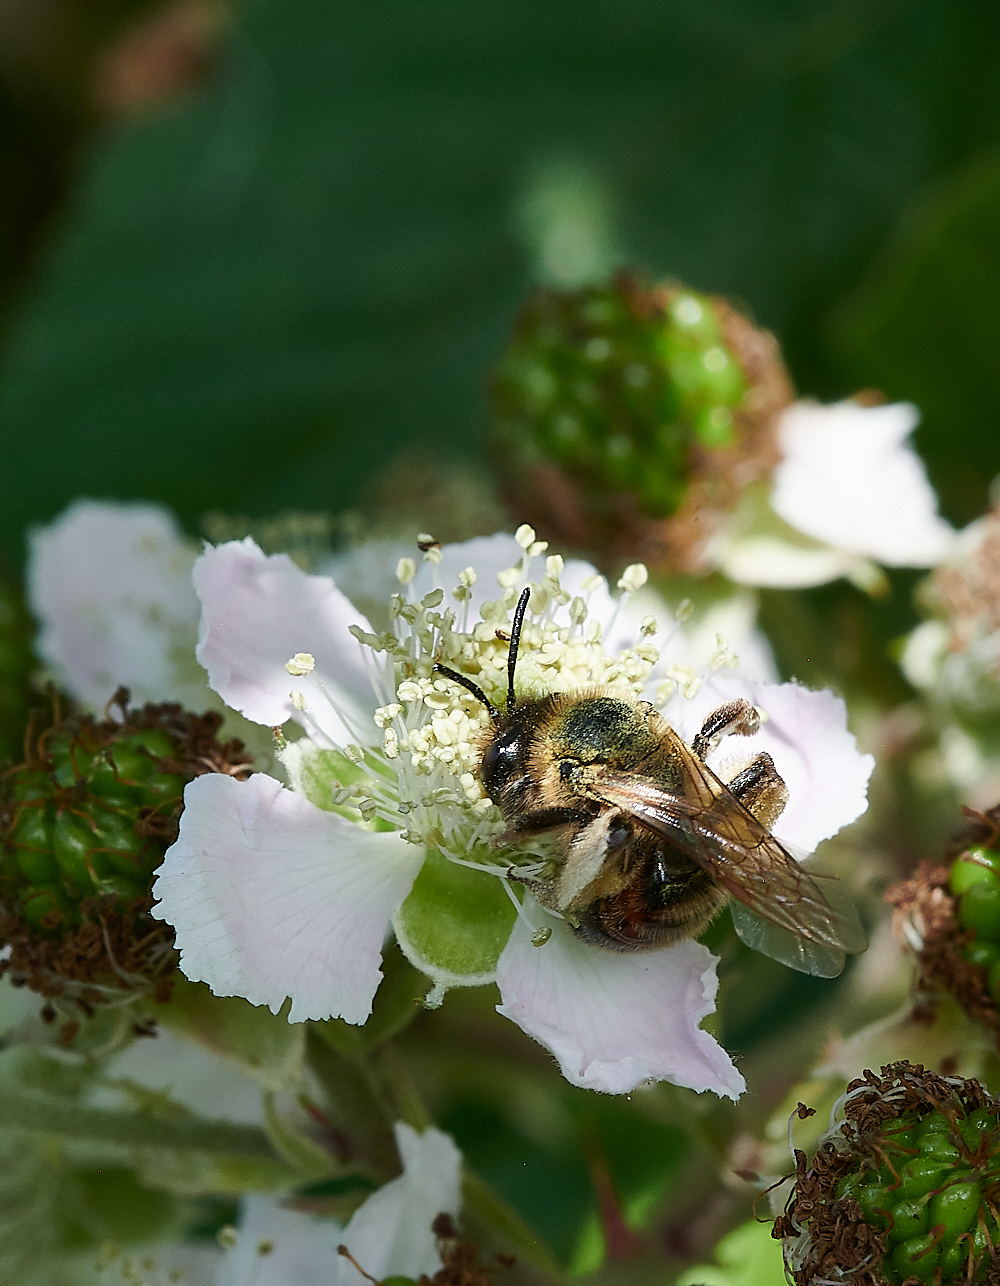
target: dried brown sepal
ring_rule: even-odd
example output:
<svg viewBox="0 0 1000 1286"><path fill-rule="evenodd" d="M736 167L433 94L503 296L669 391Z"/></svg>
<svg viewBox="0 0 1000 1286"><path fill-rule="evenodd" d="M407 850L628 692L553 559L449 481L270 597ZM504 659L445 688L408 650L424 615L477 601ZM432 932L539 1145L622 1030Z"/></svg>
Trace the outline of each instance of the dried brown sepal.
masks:
<svg viewBox="0 0 1000 1286"><path fill-rule="evenodd" d="M461 1240L450 1216L441 1212L432 1223L432 1230L437 1240L437 1248L442 1260L442 1267L433 1276L423 1275L419 1278L418 1286L493 1286L493 1278L488 1270L478 1264L478 1247L474 1242ZM513 1256L496 1256L498 1262L507 1267L511 1267L515 1261Z"/></svg>
<svg viewBox="0 0 1000 1286"><path fill-rule="evenodd" d="M571 474L552 461L538 461L512 475L507 469L503 494L513 515L530 522L542 536L568 548L590 553L600 564L640 561L656 572L703 573L706 569L706 548L748 484L767 477L781 456L775 427L780 413L794 400L794 390L782 360L778 342L771 333L757 327L722 297L709 296L726 345L742 368L748 390L733 412L734 440L732 446L710 449L694 443L689 449L687 490L679 509L669 517L655 520L642 513L635 495L624 491L606 493L599 513L595 511ZM664 284L648 287L630 272L618 273L614 288L626 299L636 318L664 314L679 288Z"/></svg>
<svg viewBox="0 0 1000 1286"><path fill-rule="evenodd" d="M177 954L173 947L173 926L151 918L152 897L137 898L124 905L112 895L84 900L80 905L82 924L64 927L58 935L44 936L11 911L0 911L0 941L10 948L8 957L0 963L0 975L9 974L15 986L25 986L47 997L68 996L89 1016L96 1006L125 991L151 992L160 1003L169 999Z"/></svg>
<svg viewBox="0 0 1000 1286"><path fill-rule="evenodd" d="M937 1110L956 1121L983 1107L997 1107L997 1103L976 1080L947 1079L905 1061L882 1067L879 1075L870 1070L847 1086L843 1121L835 1135L827 1137L810 1162L802 1151L795 1152L796 1170L794 1185L782 1215L775 1220L771 1236L785 1242L786 1273L796 1286L810 1286L820 1282L843 1281L855 1286L888 1286L880 1265L887 1248L886 1236L866 1224L860 1205L852 1196L837 1198L836 1189L843 1176L868 1169L874 1172L887 1160L893 1160L892 1123L904 1117L923 1117ZM1000 1286L1000 1268L990 1266L984 1279L988 1286Z"/></svg>
<svg viewBox="0 0 1000 1286"><path fill-rule="evenodd" d="M981 521L981 533L974 549L964 551L960 561L945 563L934 571L921 588L921 595L929 608L947 619L951 632L948 648L951 653L963 651L986 639L1000 628L1000 507L994 506ZM995 661L990 668L995 674L1000 668L1000 662Z"/></svg>
<svg viewBox="0 0 1000 1286"><path fill-rule="evenodd" d="M914 1017L931 1019L933 1012L933 996L942 992L950 993L970 1017L995 1033L1000 1043L1000 1013L988 989L986 969L962 956L962 950L973 940L974 934L957 923L954 900L947 891L951 866L925 861L920 864L912 876L888 889L884 898L895 906L894 920L897 936L914 948L920 972L914 999Z"/></svg>
<svg viewBox="0 0 1000 1286"><path fill-rule="evenodd" d="M450 1216L440 1212L433 1221L432 1228L437 1241L437 1249L442 1261L442 1267L431 1276L423 1273L417 1281L417 1286L493 1286L493 1279L488 1270L478 1264L478 1248L475 1243L461 1240ZM350 1262L372 1286L382 1286L378 1279L372 1276L352 1255L346 1245L339 1245L338 1253ZM495 1257L498 1263L507 1268L512 1267L516 1261L513 1255L502 1254Z"/></svg>
<svg viewBox="0 0 1000 1286"><path fill-rule="evenodd" d="M1000 804L981 812L964 805L962 811L966 825L964 830L952 843L945 854L952 861L965 849L974 845L994 849L1000 847L997 842L1000 837Z"/></svg>

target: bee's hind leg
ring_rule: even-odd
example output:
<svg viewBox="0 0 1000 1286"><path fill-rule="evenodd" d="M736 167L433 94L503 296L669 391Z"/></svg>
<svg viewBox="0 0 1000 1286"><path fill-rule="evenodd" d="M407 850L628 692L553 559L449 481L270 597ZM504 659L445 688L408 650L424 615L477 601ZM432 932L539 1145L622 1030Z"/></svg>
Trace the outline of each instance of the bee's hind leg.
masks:
<svg viewBox="0 0 1000 1286"><path fill-rule="evenodd" d="M756 708L744 699L736 699L717 708L708 715L702 727L691 744L694 754L703 761L718 745L724 737L731 735L752 736L760 729L760 715Z"/></svg>
<svg viewBox="0 0 1000 1286"><path fill-rule="evenodd" d="M745 767L736 774L727 784L729 790L763 826L771 830L786 805L789 793L786 785L777 771L770 755L762 751Z"/></svg>

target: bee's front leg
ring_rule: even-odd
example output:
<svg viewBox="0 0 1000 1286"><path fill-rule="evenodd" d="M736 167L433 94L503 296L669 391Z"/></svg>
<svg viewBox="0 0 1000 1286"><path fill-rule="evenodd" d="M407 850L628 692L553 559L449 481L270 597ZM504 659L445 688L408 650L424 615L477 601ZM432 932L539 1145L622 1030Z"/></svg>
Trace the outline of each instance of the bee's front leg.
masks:
<svg viewBox="0 0 1000 1286"><path fill-rule="evenodd" d="M749 812L770 831L787 803L789 792L783 780L777 771L770 755L762 751L727 784L729 791L747 808Z"/></svg>
<svg viewBox="0 0 1000 1286"><path fill-rule="evenodd" d="M724 737L731 735L752 736L760 729L760 715L756 708L744 699L736 699L719 707L708 715L701 729L692 742L692 749L695 755L703 761L718 745Z"/></svg>
<svg viewBox="0 0 1000 1286"><path fill-rule="evenodd" d="M496 846L517 844L525 839L545 834L561 827L572 826L578 828L593 820L593 812L565 806L547 808L519 815L513 819L511 825L493 842Z"/></svg>

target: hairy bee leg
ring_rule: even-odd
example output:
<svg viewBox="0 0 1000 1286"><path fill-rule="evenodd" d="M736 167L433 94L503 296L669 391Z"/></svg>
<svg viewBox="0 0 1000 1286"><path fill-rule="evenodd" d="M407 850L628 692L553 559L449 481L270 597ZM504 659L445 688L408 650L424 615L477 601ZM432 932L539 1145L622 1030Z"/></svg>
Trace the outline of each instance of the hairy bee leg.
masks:
<svg viewBox="0 0 1000 1286"><path fill-rule="evenodd" d="M570 844L564 864L557 880L557 909L564 911L587 905L596 899L619 892L625 881L629 845L633 838L633 826L622 813L606 810L581 828Z"/></svg>
<svg viewBox="0 0 1000 1286"><path fill-rule="evenodd" d="M564 825L579 825L593 821L593 814L581 810L568 807L554 807L520 815L514 822L494 843L498 846L516 843L521 839L540 834Z"/></svg>
<svg viewBox="0 0 1000 1286"><path fill-rule="evenodd" d="M762 751L727 784L729 790L764 827L771 830L786 805L789 794L787 787L777 771L770 755Z"/></svg>
<svg viewBox="0 0 1000 1286"><path fill-rule="evenodd" d="M692 751L702 762L715 749L724 737L731 735L752 736L760 729L760 714L746 699L738 699L720 706L709 714L692 743Z"/></svg>

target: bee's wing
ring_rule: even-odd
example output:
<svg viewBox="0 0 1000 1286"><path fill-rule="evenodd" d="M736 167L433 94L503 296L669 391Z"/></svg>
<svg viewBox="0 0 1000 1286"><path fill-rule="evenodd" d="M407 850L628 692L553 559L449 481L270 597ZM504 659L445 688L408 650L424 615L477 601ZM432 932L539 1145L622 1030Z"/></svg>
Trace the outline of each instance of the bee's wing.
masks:
<svg viewBox="0 0 1000 1286"><path fill-rule="evenodd" d="M629 814L701 866L742 906L733 908L734 927L747 944L792 967L818 976L833 977L842 971L845 955L865 951L868 939L848 890L835 877L815 874L804 869L706 766L692 756L685 766L691 797L674 795L653 778L603 769L589 778L589 789L598 797Z"/></svg>
<svg viewBox="0 0 1000 1286"><path fill-rule="evenodd" d="M734 929L741 940L751 948L797 971L822 978L837 978L844 969L847 953L842 949L825 943L807 939L756 914L740 901L734 900L729 903ZM824 880L824 893L833 902L832 893L839 892L840 896L850 898L841 882L834 877L813 875L812 878Z"/></svg>

